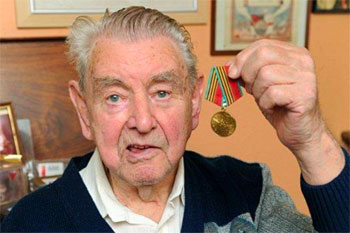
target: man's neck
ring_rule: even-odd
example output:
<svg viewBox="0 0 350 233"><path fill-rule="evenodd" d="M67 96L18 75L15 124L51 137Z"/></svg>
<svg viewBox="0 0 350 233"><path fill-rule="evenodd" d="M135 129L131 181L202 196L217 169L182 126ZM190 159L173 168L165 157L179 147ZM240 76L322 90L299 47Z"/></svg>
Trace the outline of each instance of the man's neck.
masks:
<svg viewBox="0 0 350 233"><path fill-rule="evenodd" d="M113 191L115 195L119 202L130 209L134 212L149 218L156 222L160 221L164 210L166 206L168 198L172 190L176 175L178 169L174 169L163 181L153 185L134 186L127 183L115 175L109 172L106 172Z"/></svg>

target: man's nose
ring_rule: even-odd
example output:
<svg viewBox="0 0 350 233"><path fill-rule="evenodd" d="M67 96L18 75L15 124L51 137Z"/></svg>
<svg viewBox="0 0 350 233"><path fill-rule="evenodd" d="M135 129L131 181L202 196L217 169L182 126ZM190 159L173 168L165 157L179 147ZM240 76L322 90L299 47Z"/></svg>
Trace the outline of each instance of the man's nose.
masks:
<svg viewBox="0 0 350 233"><path fill-rule="evenodd" d="M127 125L130 129L135 129L140 133L147 133L149 132L156 127L156 121L153 115L152 106L151 107L151 102L147 96L139 96L135 98L134 99L132 105L131 103L130 112L130 116L128 120Z"/></svg>

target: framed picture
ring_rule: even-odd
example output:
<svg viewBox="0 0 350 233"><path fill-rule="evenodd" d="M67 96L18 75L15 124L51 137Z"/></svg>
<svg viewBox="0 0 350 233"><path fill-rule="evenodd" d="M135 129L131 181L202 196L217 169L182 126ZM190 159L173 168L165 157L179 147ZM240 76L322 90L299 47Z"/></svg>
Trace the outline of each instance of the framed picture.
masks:
<svg viewBox="0 0 350 233"><path fill-rule="evenodd" d="M313 4L312 11L315 13L350 13L350 0L313 0Z"/></svg>
<svg viewBox="0 0 350 233"><path fill-rule="evenodd" d="M179 22L183 24L202 24L207 23L208 1L204 0L132 0L134 1L126 0L106 0L102 1L98 0L62 0L58 1L36 0L16 0L16 9L17 27L21 28L25 28L29 27L34 28L38 28L69 27L78 16L85 15L97 20L102 17L107 8L112 12L116 11L120 9L134 5L143 6L157 9L174 18Z"/></svg>
<svg viewBox="0 0 350 233"><path fill-rule="evenodd" d="M247 47L254 41L265 38L274 39L291 42L300 46L307 46L308 18L312 3L307 0L216 0L212 1L212 17L211 40L211 55L223 55L236 54L241 50Z"/></svg>
<svg viewBox="0 0 350 233"><path fill-rule="evenodd" d="M21 154L17 126L13 111L11 104L12 103L3 103L5 104L0 104L0 154L3 155L17 154Z"/></svg>

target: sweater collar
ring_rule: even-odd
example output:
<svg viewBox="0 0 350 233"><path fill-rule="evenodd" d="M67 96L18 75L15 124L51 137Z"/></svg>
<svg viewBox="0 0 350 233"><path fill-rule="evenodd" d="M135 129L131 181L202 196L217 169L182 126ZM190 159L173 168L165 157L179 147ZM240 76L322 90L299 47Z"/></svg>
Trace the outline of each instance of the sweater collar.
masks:
<svg viewBox="0 0 350 233"><path fill-rule="evenodd" d="M203 232L205 223L216 221L220 225L224 225L228 223L227 217L233 217L249 211L244 196L235 183L235 178L230 177L224 168L193 152L186 151L184 155L185 187L185 194L186 204L181 232ZM55 182L55 186L64 206L66 213L71 219L77 231L84 232L113 232L107 223L101 216L86 188L79 173L80 170L86 167L92 155L92 152L82 157L77 157L72 159L66 169L62 177Z"/></svg>
<svg viewBox="0 0 350 233"><path fill-rule="evenodd" d="M109 226L106 221L102 218L86 188L80 175L79 171L87 165L92 155L92 152L82 157L77 157L72 159L68 165L62 177L55 182L58 194L62 198L62 202L65 208L67 215L72 219L72 223L74 224L77 231L82 232L114 232Z"/></svg>

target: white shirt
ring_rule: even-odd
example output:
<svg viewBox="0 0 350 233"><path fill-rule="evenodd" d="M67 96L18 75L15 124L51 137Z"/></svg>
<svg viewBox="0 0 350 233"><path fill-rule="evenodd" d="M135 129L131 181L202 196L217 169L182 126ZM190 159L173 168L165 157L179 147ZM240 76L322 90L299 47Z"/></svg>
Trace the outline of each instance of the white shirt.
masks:
<svg viewBox="0 0 350 233"><path fill-rule="evenodd" d="M79 172L100 214L106 221L113 230L115 232L123 232L127 233L136 232L141 232L145 233L152 232L166 233L173 232L180 232L184 213L184 165L183 158L181 158L172 191L169 196L168 201L164 210L163 214L159 223L157 223L147 217L137 214L119 202L114 194L111 186L107 178L98 150L96 149L87 166Z"/></svg>

